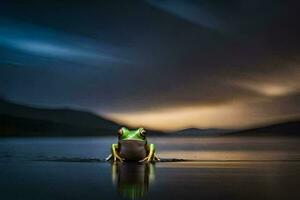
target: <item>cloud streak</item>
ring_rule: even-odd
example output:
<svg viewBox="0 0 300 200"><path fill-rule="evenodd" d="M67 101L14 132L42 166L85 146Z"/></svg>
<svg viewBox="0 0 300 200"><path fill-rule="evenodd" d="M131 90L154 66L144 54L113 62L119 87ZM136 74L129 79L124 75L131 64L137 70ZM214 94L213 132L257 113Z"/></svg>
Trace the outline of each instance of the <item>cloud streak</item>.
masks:
<svg viewBox="0 0 300 200"><path fill-rule="evenodd" d="M165 1L157 0L147 0L148 3L156 7L176 16L180 18L188 21L195 24L208 28L219 30L224 30L225 28L221 20L214 16L214 13L208 11L204 6L205 6L205 2L199 5L197 5L191 1L175 0L163 0Z"/></svg>
<svg viewBox="0 0 300 200"><path fill-rule="evenodd" d="M98 41L95 41L70 35L56 31L22 23L2 21L0 23L0 46L20 51L24 53L51 59L59 59L76 63L97 66L103 63L128 62L130 61L126 58L117 53L117 48L106 44L102 44Z"/></svg>

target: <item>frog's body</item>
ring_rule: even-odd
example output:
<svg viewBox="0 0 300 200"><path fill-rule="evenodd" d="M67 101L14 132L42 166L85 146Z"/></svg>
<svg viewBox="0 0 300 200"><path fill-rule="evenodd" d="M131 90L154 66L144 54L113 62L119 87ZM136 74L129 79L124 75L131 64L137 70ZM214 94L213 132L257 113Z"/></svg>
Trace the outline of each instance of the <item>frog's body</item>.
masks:
<svg viewBox="0 0 300 200"><path fill-rule="evenodd" d="M112 144L111 149L111 153L107 158L106 160L121 161L150 161L159 160L155 153L155 146L152 144L148 144L147 141L145 134L145 129L141 128L134 130L130 130L124 127L119 130L119 136L118 143L116 144Z"/></svg>

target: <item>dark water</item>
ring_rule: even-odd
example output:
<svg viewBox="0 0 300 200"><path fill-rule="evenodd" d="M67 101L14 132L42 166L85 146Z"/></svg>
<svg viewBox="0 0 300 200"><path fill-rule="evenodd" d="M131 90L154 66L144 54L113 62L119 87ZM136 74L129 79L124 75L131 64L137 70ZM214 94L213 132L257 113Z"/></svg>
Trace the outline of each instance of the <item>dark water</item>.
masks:
<svg viewBox="0 0 300 200"><path fill-rule="evenodd" d="M104 161L105 156L109 153L110 143L115 142L115 138L60 138L0 139L0 183L1 199L23 199L27 200L46 199L163 199L300 199L300 138L243 138L233 137L231 138L152 138L152 142L156 144L159 155L163 162L151 164L122 163L112 164ZM171 160L175 159L187 159L190 161Z"/></svg>

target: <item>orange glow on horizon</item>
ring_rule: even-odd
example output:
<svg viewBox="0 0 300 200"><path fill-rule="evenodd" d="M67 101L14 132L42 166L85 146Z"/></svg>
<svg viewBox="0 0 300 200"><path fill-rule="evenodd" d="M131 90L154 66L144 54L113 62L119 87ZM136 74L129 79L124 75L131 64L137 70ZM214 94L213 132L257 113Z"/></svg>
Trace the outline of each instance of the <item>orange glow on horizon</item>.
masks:
<svg viewBox="0 0 300 200"><path fill-rule="evenodd" d="M248 107L240 103L232 103L230 104L221 105L215 106L203 106L187 107L163 109L151 111L138 112L130 113L114 113L106 114L106 117L116 121L130 126L139 127L143 127L158 130L169 131L173 131L188 128L224 128L231 129L247 127L254 125L265 123L269 123L276 120L281 118L262 118L260 117Z"/></svg>

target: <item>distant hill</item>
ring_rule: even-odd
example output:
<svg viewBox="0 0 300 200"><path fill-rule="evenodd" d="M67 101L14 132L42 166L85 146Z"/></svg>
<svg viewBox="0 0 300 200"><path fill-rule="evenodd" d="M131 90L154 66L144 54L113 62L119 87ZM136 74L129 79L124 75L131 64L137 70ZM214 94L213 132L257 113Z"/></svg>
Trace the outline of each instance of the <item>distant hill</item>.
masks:
<svg viewBox="0 0 300 200"><path fill-rule="evenodd" d="M233 131L234 130L220 129L205 129L191 128L185 129L170 133L170 134L167 135L174 136L226 136L279 136L300 136L300 120L295 120L293 121L285 122L269 125L241 130Z"/></svg>
<svg viewBox="0 0 300 200"><path fill-rule="evenodd" d="M0 136L93 136L110 135L118 129L121 125L96 115L88 112L68 109L51 109L39 108L17 104L6 100L0 99Z"/></svg>
<svg viewBox="0 0 300 200"><path fill-rule="evenodd" d="M63 136L107 136L116 135L117 131L122 125L92 113L84 111L69 109L58 109L40 108L14 103L8 100L0 99L0 137L9 137L13 136L17 137L46 136L56 136L54 137ZM147 130L148 135L163 135L163 132Z"/></svg>
<svg viewBox="0 0 300 200"><path fill-rule="evenodd" d="M0 98L0 137L5 137L14 136L18 137L37 136L97 136L114 135L121 125L97 115L89 112L69 109L56 109L40 108L17 104ZM281 136L300 136L300 120L296 120L288 122L281 123L260 127L237 131L222 129L207 129L189 128L167 134L161 132L148 130L148 135L163 136L236 136L272 136L276 135Z"/></svg>
<svg viewBox="0 0 300 200"><path fill-rule="evenodd" d="M227 132L230 132L230 130L222 129L207 129L191 128L187 128L189 129L185 129L177 131L172 133L172 135L177 136L217 136L223 134Z"/></svg>
<svg viewBox="0 0 300 200"><path fill-rule="evenodd" d="M274 124L261 127L248 129L232 132L225 134L229 136L229 135L250 136L300 136L300 120L296 120L292 121Z"/></svg>

